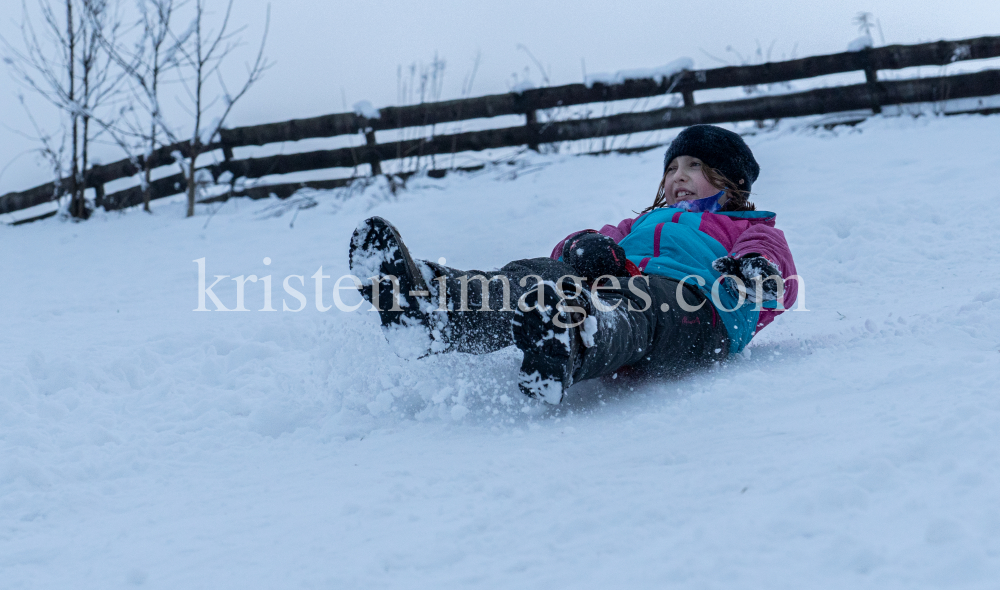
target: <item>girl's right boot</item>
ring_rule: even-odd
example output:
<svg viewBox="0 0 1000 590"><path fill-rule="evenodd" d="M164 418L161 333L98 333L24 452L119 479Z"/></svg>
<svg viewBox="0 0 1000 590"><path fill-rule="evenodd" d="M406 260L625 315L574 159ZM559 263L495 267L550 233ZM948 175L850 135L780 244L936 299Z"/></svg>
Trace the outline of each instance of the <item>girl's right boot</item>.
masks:
<svg viewBox="0 0 1000 590"><path fill-rule="evenodd" d="M403 358L417 358L448 349L447 345L440 340L441 330L448 321L444 313L433 314L436 304L436 288L427 282L434 274L426 264L411 257L397 229L382 217L372 217L359 224L352 237L349 253L350 270L362 281L360 289L363 298L374 306L379 314L384 334L396 353Z"/></svg>
<svg viewBox="0 0 1000 590"><path fill-rule="evenodd" d="M412 258L397 229L382 217L372 217L361 223L355 231L350 245L350 269L362 282L361 291L363 298L378 309L385 336L398 355L405 358L418 358L432 354L453 351L480 354L494 351L513 344L511 332L512 311L498 311L504 300L500 283L490 280L487 285L491 311L479 311L482 305L482 286L477 279L466 285L466 294L462 294L462 279L481 275L491 280L496 274L477 271L463 271L435 263ZM470 311L461 311L463 296Z"/></svg>

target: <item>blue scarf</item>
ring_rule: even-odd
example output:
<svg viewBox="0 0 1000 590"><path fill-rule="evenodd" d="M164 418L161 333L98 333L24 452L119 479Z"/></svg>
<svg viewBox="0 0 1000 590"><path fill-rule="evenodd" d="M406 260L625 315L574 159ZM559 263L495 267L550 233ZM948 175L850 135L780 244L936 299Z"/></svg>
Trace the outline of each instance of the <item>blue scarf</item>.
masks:
<svg viewBox="0 0 1000 590"><path fill-rule="evenodd" d="M674 208L690 212L709 212L713 213L717 211L722 207L720 203L725 191L723 190L712 196L700 199L680 201L671 206Z"/></svg>

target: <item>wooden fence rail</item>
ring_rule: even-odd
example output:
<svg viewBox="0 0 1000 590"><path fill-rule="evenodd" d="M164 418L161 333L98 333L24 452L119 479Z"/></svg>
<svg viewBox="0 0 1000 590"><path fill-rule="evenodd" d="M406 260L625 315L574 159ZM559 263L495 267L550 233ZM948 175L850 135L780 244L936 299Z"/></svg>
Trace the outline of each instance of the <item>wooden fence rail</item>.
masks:
<svg viewBox="0 0 1000 590"><path fill-rule="evenodd" d="M894 81L877 81L877 70L948 64L959 61L1000 57L1000 35L966 40L892 46L755 65L680 72L662 80L647 79L627 80L619 84L574 84L465 99L379 109L378 119L347 113L223 130L218 142L206 151L224 149L227 159L206 167L216 179L228 171L236 178L253 178L295 172L370 164L374 173L380 173L380 162L399 158L578 140L698 124L784 118L865 109L879 110L882 106L1000 94L1000 71L992 70L972 74ZM695 104L693 91L769 84L853 71L865 71L867 83L740 100ZM590 119L537 123L536 111L557 107L657 96L668 93L682 94L685 106ZM526 115L526 125L378 144L374 132L504 115ZM232 148L359 133L366 132L367 143L362 146L260 158L232 159ZM84 174L85 186L103 188L104 183L140 174L146 164L142 156L93 167ZM53 182L0 197L0 213L8 213L51 201L61 196L60 184ZM104 196L103 206L110 211L142 203L142 190L138 186ZM151 200L185 191L184 177L178 174L154 181L149 188ZM151 169L176 163L172 153L188 154L187 142L158 149L148 158ZM72 180L62 179L61 186L70 186Z"/></svg>
<svg viewBox="0 0 1000 590"><path fill-rule="evenodd" d="M684 71L659 82L652 79L627 80L620 84L575 84L526 90L522 92L380 109L380 119L367 119L353 113L347 113L232 129L223 132L222 141L231 146L246 146L356 133L368 127L376 131L508 115L515 115L557 107L659 96L668 93L686 94L701 90L771 84L847 72L889 70L920 66L945 65L959 61L1000 57L1000 35L957 41L942 41L917 45L895 45L856 52L849 52L755 65Z"/></svg>

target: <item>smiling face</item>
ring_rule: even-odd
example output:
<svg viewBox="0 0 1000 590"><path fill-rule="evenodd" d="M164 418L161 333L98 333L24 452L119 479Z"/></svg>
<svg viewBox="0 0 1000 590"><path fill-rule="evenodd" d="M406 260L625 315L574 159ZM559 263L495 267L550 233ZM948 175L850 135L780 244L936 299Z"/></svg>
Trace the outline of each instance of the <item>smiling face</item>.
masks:
<svg viewBox="0 0 1000 590"><path fill-rule="evenodd" d="M714 186L708 179L703 170L704 164L697 158L682 155L675 158L669 163L663 180L664 196L668 206L673 205L680 201L702 199L716 194L723 188Z"/></svg>

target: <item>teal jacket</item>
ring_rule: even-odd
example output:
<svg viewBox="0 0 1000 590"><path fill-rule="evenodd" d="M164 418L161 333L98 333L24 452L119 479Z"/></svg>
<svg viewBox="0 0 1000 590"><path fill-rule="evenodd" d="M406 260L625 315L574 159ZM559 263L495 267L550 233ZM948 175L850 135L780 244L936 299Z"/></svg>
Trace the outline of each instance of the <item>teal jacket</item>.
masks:
<svg viewBox="0 0 1000 590"><path fill-rule="evenodd" d="M797 294L798 280L787 280L796 273L792 257L783 233L774 227L775 213L763 211L705 213L689 212L674 208L659 208L632 219L624 220L616 226L606 225L599 232L614 239L624 250L628 259L646 273L673 278L699 290L716 309L727 330L730 341L730 353L740 353L757 332L794 303ZM738 294L730 281L720 281L721 274L712 267L713 260L729 255L740 257L751 253L762 255L776 265L786 281L782 308L775 308L775 301L763 307L748 301L739 306ZM562 250L561 242L552 252L555 259Z"/></svg>

